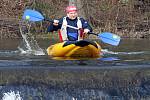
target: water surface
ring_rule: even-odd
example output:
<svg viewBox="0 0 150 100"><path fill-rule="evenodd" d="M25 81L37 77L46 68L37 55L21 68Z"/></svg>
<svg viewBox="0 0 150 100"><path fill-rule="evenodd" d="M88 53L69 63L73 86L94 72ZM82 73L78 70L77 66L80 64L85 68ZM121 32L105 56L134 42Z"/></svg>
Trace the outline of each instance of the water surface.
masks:
<svg viewBox="0 0 150 100"><path fill-rule="evenodd" d="M50 45L57 42L52 39L37 39L37 44L32 46L32 44L28 45L20 39L7 39L3 40L0 40L0 98L4 98L7 94L11 93L11 97L13 94L20 97L24 100L134 100L149 100L150 92L150 83L149 78L150 69L149 71L150 63L150 40L138 39L123 39L119 46L113 46L101 43L103 54L101 58L91 59L88 58L84 59L69 60L66 58L59 60L53 58L46 55L46 48Z"/></svg>

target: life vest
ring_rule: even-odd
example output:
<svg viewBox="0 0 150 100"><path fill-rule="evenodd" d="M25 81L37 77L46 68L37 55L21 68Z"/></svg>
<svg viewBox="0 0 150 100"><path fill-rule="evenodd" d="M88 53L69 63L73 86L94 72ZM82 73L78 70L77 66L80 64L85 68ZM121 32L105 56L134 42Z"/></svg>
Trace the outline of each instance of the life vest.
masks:
<svg viewBox="0 0 150 100"><path fill-rule="evenodd" d="M58 34L59 34L60 41L63 42L61 41L66 41L70 39L68 39L67 28L67 21L65 16L63 19L62 26ZM78 32L78 38L77 36L78 40L83 40L84 36L82 27L82 23L79 17L77 17L77 28L79 29Z"/></svg>

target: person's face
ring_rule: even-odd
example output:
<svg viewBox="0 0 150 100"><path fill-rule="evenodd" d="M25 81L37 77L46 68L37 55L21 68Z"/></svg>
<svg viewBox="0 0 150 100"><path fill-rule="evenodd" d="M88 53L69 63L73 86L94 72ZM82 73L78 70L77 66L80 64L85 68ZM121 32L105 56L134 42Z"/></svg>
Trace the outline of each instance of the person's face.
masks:
<svg viewBox="0 0 150 100"><path fill-rule="evenodd" d="M76 18L78 15L76 11L72 11L74 12L68 12L67 15L69 18L69 19L73 19L72 20Z"/></svg>

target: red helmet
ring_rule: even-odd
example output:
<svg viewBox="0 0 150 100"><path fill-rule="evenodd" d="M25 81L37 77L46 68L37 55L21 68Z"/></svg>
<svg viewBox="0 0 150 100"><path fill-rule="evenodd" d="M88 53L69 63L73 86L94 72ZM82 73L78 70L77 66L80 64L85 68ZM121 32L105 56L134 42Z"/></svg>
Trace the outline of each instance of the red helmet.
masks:
<svg viewBox="0 0 150 100"><path fill-rule="evenodd" d="M77 11L77 10L76 6L69 6L66 8L66 12L69 13L70 12Z"/></svg>

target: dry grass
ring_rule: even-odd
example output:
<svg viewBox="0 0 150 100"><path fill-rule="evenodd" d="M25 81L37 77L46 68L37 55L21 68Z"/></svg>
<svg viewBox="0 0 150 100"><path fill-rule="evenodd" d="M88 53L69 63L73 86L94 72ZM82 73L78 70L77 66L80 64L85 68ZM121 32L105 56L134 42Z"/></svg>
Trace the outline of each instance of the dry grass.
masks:
<svg viewBox="0 0 150 100"><path fill-rule="evenodd" d="M135 0L124 0L120 1L116 0L93 0L95 1L84 0L80 1L80 0L74 4L79 5L80 8L78 8L80 13L89 21L92 26L94 30L94 32L99 32L108 31L119 35L123 37L140 38L148 38L150 37L149 33L150 25L150 15L149 11L150 7L150 1L148 0L141 1ZM13 0L5 0L7 1L1 0L0 3L1 4L0 9L0 20L4 20L4 23L7 23L7 20L3 18L12 18L21 19L24 9L28 8L32 8L42 12L44 16L45 16L52 19L61 18L59 17L65 16L64 9L69 3L68 0L27 0L23 1ZM43 32L42 33L46 32L46 30L48 23L44 22L45 23L34 25L33 29L36 34ZM1 35L2 33L6 35L6 38L10 30L9 27L11 25L8 25L5 33L4 30L0 30ZM0 26L1 27L3 27L3 25ZM19 23L14 23L17 24Z"/></svg>

